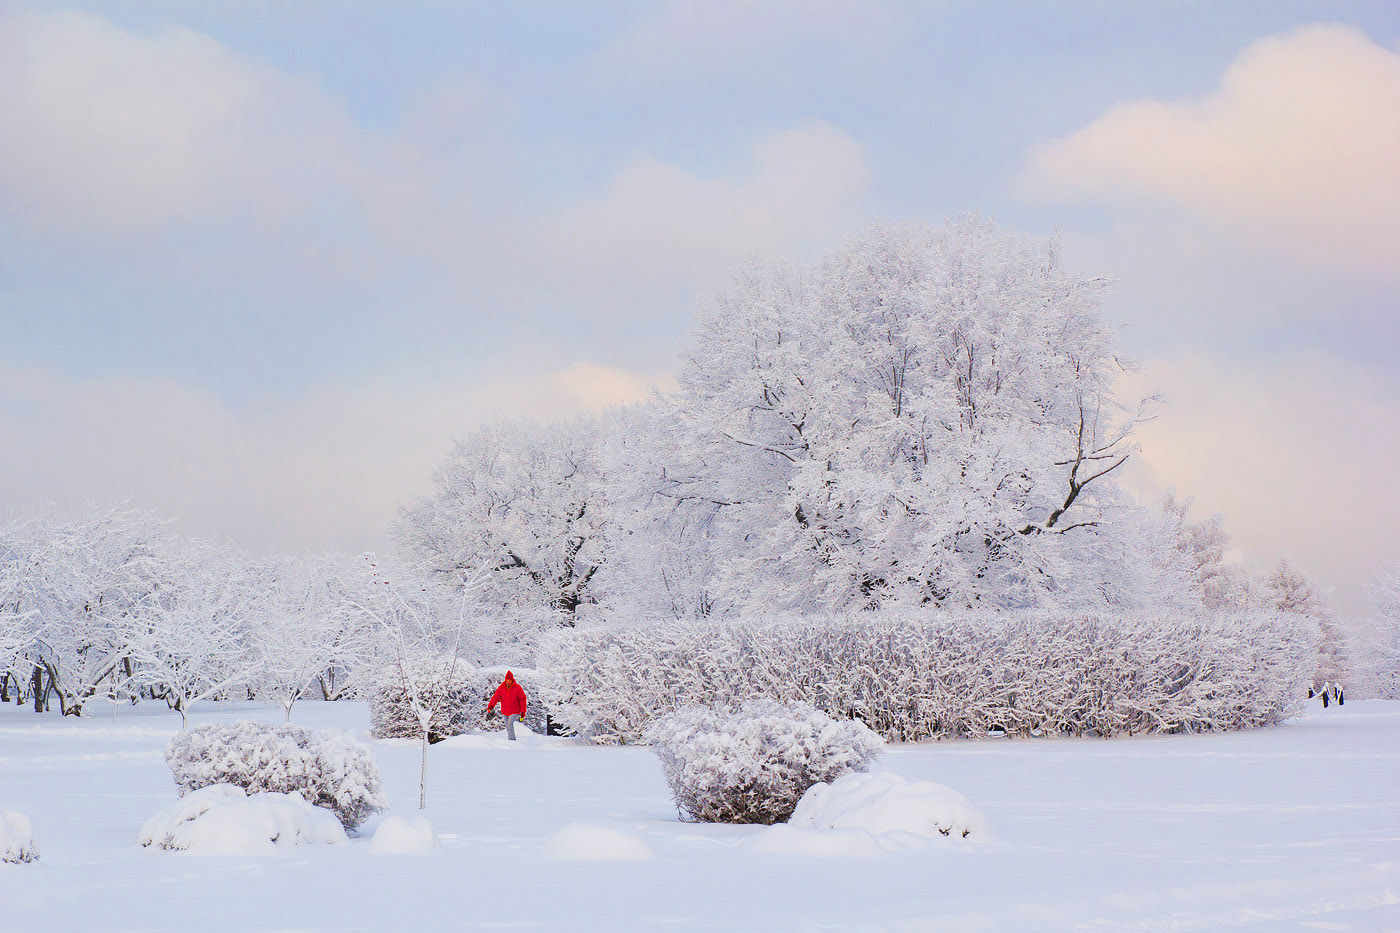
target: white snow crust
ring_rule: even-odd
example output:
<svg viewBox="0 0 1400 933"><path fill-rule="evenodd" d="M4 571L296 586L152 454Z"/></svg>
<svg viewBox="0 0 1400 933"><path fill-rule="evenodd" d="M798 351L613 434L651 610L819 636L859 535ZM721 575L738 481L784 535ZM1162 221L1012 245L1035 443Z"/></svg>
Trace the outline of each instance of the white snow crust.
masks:
<svg viewBox="0 0 1400 933"><path fill-rule="evenodd" d="M986 822L981 812L962 794L944 785L931 782L911 782L897 774L883 771L874 773L850 773L830 783L817 783L805 793L788 822L791 826L826 830L860 829L872 834L909 833L927 838L946 837L956 839L985 836L987 831Z"/></svg>
<svg viewBox="0 0 1400 933"><path fill-rule="evenodd" d="M430 851L434 845L434 837L432 825L427 818L422 816L406 817L396 815L385 818L376 829L371 841L371 848L374 852L384 854L415 854Z"/></svg>
<svg viewBox="0 0 1400 933"><path fill-rule="evenodd" d="M285 794L273 792L248 794L240 787L228 784L216 784L192 792L158 812L143 825L138 839L142 845L206 855L253 855L272 854L283 848L302 845L347 843L347 838L339 820L332 812L309 804L296 792Z"/></svg>
<svg viewBox="0 0 1400 933"><path fill-rule="evenodd" d="M552 859L573 860L634 860L651 858L655 853L641 836L612 827L580 822L576 822L564 827L551 837L545 847L545 856Z"/></svg>
<svg viewBox="0 0 1400 933"><path fill-rule="evenodd" d="M36 861L39 857L39 850L36 836L30 821L25 815L15 811L2 811L0 815L0 862L19 863Z"/></svg>
<svg viewBox="0 0 1400 933"><path fill-rule="evenodd" d="M1310 705L1304 717L1251 732L1135 738L947 741L889 745L876 767L909 783L936 781L964 792L984 814L990 832L963 840L857 828L709 824L680 821L652 749L598 746L553 736L510 746L468 736L429 747L428 811L406 808L398 815L431 819L434 847L410 858L379 855L369 834L391 814L372 818L343 845L274 846L286 854L185 858L137 844L141 824L174 796L163 754L179 720L151 704L104 716L37 715L12 703L0 705L0 806L25 814L42 835L42 861L27 865L0 864L0 930L295 930L304 933L386 930L443 933L472 929L597 930L853 930L1018 933L1030 930L1400 930L1400 805L1400 702L1347 699L1346 707ZM388 796L417 802L422 748L401 738L370 743ZM305 726L367 732L370 722L365 702L303 700L293 714ZM194 705L191 725L255 717L281 723L283 709L239 702ZM653 858L604 860L600 826L624 850L646 845Z"/></svg>

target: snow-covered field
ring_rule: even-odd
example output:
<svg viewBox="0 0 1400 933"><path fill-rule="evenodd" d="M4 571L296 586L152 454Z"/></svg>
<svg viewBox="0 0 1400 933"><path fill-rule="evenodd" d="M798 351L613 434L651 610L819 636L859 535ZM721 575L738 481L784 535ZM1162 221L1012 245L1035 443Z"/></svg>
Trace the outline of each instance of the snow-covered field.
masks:
<svg viewBox="0 0 1400 933"><path fill-rule="evenodd" d="M394 806L341 845L304 846L268 856L200 856L140 848L140 827L177 796L162 754L180 719L154 707L79 720L0 709L0 810L17 810L32 821L42 857L33 864L0 864L0 930L333 930L400 931L520 928L579 930L682 929L941 930L1127 929L1400 930L1400 703L1354 702L1277 727L1248 733L1131 739L950 742L890 748L873 768L955 787L983 812L992 834L980 842L935 841L897 846L860 845L854 830L821 843L768 836L763 828L679 823L654 755L644 748L601 748L530 736L513 746L494 736L466 736L432 747L428 812L437 845L425 852L416 844L419 748L403 740L372 743ZM294 723L366 730L367 712L361 703L298 704ZM198 708L191 723L251 717L277 723L282 713L249 705ZM410 819L392 824L375 847L374 830L392 815Z"/></svg>

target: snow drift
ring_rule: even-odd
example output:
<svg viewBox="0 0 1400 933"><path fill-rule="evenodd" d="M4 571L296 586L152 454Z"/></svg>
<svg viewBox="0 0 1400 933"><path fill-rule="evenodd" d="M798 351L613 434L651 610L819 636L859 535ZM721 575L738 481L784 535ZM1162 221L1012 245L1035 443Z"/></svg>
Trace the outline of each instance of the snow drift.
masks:
<svg viewBox="0 0 1400 933"><path fill-rule="evenodd" d="M274 853L283 848L300 845L347 843L347 838L339 819L331 811L310 805L299 793L256 793L249 796L243 788L229 784L217 784L193 791L158 812L143 825L139 837L140 845L205 855L257 855Z"/></svg>
<svg viewBox="0 0 1400 933"><path fill-rule="evenodd" d="M940 784L929 782L912 782L892 772L846 774L832 782L813 785L803 796L788 822L790 826L834 830L859 829L875 835L902 832L930 838L945 837L961 839L986 834L986 823L980 811L959 792Z"/></svg>
<svg viewBox="0 0 1400 933"><path fill-rule="evenodd" d="M374 832L371 843L372 851L383 854L412 854L429 851L434 845L434 836L431 824L425 817L419 816L410 817L390 816L383 820Z"/></svg>

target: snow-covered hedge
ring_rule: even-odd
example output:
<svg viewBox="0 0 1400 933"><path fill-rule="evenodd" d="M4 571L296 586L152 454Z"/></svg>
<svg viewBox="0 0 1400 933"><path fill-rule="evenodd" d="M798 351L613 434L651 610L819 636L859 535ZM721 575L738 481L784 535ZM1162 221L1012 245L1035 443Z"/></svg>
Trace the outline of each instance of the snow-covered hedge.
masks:
<svg viewBox="0 0 1400 933"><path fill-rule="evenodd" d="M890 612L834 617L811 616L587 627L552 634L541 647L541 665L551 671L551 711L557 720L598 742L639 742L652 719L694 704L733 704L754 696L806 702L836 718L858 718L888 740L915 740L1005 732L1012 735L1116 735L1237 729L1276 723L1300 710L1316 660L1316 632L1281 613L1240 613L1191 618L1171 616L1099 616L1037 612L907 614Z"/></svg>
<svg viewBox="0 0 1400 933"><path fill-rule="evenodd" d="M20 863L36 861L40 856L36 837L29 819L24 815L15 811L2 811L0 815L0 862Z"/></svg>
<svg viewBox="0 0 1400 933"><path fill-rule="evenodd" d="M347 840L343 827L335 815L323 808L311 805L298 793L246 793L244 788L230 784L216 784L195 790L158 812L143 825L139 838L141 845L208 855L250 855L271 853L282 847L312 844L345 844Z"/></svg>
<svg viewBox="0 0 1400 933"><path fill-rule="evenodd" d="M504 667L476 667L462 663L455 666L438 664L438 673L417 678L418 689L424 691L425 705L435 711L429 727L429 741L435 742L476 729L497 730L504 728L504 718L498 715L483 717L485 705L509 668ZM410 702L410 693L400 677L390 671L377 685L370 697L371 733L376 738L420 737L420 724ZM536 734L545 734L547 711L543 696L542 677L535 670L510 668L527 696L527 713L522 722ZM450 670L450 678L441 672Z"/></svg>
<svg viewBox="0 0 1400 933"><path fill-rule="evenodd" d="M677 806L687 819L705 822L772 824L787 819L806 791L816 783L829 782L848 772L862 770L878 755L884 743L861 723L836 721L805 704L752 700L733 710L697 706L660 718L646 733L656 751Z"/></svg>
<svg viewBox="0 0 1400 933"><path fill-rule="evenodd" d="M375 761L367 747L338 732L309 729L293 725L266 725L248 720L229 724L211 724L181 732L170 743L165 757L182 796L210 785L231 784L251 792L299 793L308 803L331 810L346 828L356 828L364 819L389 805Z"/></svg>

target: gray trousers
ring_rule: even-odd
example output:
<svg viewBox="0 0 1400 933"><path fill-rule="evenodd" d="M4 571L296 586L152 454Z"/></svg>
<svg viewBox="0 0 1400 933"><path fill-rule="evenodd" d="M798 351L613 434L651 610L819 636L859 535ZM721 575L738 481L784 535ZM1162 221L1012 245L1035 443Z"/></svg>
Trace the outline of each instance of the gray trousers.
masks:
<svg viewBox="0 0 1400 933"><path fill-rule="evenodd" d="M514 728L515 723L521 718L519 714L510 714L505 717L507 735L510 741L515 741L516 739Z"/></svg>

